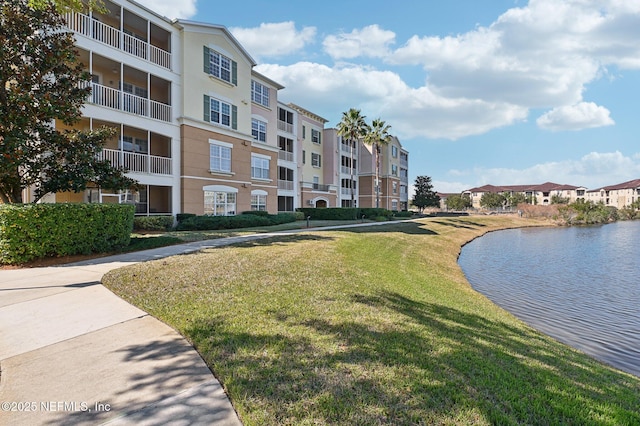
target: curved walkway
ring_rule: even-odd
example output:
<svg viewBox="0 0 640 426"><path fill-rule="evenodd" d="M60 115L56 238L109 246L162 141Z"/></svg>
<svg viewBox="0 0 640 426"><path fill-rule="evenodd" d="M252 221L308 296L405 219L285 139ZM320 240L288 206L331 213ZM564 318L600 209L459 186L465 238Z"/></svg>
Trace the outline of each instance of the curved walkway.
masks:
<svg viewBox="0 0 640 426"><path fill-rule="evenodd" d="M0 424L15 425L93 425L98 424L121 425L163 425L168 424L201 425L242 425L222 387L192 346L173 329L116 296L100 284L105 272L127 265L245 241L314 230L303 229L209 240L95 259L53 267L0 270ZM381 222L327 227L320 229L334 229L385 224Z"/></svg>

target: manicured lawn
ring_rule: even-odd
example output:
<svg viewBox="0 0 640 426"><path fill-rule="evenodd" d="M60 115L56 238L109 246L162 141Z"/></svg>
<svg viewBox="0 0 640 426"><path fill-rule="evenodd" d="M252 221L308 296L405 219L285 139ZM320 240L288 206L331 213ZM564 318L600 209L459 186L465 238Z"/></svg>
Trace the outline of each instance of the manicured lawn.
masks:
<svg viewBox="0 0 640 426"><path fill-rule="evenodd" d="M245 425L497 424L598 424L609 425L640 424L640 379L608 367L533 330L472 290L455 262L461 245L478 235L494 229L537 223L516 217L477 217L461 218L429 218L418 222L334 231L320 231L286 236L145 263L113 271L102 282L122 297L176 328L194 344L227 392Z"/></svg>

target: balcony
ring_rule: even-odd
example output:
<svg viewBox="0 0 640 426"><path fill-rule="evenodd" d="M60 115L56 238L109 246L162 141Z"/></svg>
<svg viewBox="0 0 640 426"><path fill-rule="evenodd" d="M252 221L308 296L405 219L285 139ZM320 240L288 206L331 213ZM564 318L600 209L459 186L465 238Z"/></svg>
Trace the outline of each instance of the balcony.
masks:
<svg viewBox="0 0 640 426"><path fill-rule="evenodd" d="M278 130L279 130L292 134L294 134L294 128L293 124L280 120L278 122Z"/></svg>
<svg viewBox="0 0 640 426"><path fill-rule="evenodd" d="M137 173L163 175L172 175L172 160L171 158L131 152L119 150L109 149L105 148L99 156L99 160L106 160L115 166L125 168L128 172Z"/></svg>
<svg viewBox="0 0 640 426"><path fill-rule="evenodd" d="M293 181L283 180L278 180L278 189L283 190L287 190L291 191L294 190L294 183Z"/></svg>
<svg viewBox="0 0 640 426"><path fill-rule="evenodd" d="M94 104L143 116L166 122L171 122L172 110L171 105L169 105L129 93L96 83L91 83L92 88L92 92L88 100Z"/></svg>
<svg viewBox="0 0 640 426"><path fill-rule="evenodd" d="M294 161L294 157L293 152L291 152L280 150L278 155L278 159L280 160L292 162Z"/></svg>
<svg viewBox="0 0 640 426"><path fill-rule="evenodd" d="M349 175L353 174L356 175L356 170L346 166L341 166L340 170L342 174Z"/></svg>
<svg viewBox="0 0 640 426"><path fill-rule="evenodd" d="M355 154L355 149L348 145L343 143L341 143L341 151L346 153L351 154L353 151Z"/></svg>
<svg viewBox="0 0 640 426"><path fill-rule="evenodd" d="M330 186L325 184L313 183L312 185L312 189L318 191L325 192L329 192L329 190Z"/></svg>
<svg viewBox="0 0 640 426"><path fill-rule="evenodd" d="M71 30L77 33L143 59L167 69L171 70L171 53L146 41L99 21L95 18L81 13L74 12L65 14L66 26ZM170 36L162 30L158 29L154 32L163 33L165 40ZM157 27L152 25L152 29Z"/></svg>

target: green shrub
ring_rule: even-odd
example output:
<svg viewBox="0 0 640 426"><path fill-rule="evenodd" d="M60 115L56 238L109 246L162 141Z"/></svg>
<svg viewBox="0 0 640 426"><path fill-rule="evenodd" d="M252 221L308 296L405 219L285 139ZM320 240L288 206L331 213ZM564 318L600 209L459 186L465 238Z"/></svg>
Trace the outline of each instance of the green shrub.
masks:
<svg viewBox="0 0 640 426"><path fill-rule="evenodd" d="M363 215L367 219L375 220L379 217L385 217L385 220L392 217L393 213L389 210L382 208L360 208L359 217L360 219Z"/></svg>
<svg viewBox="0 0 640 426"><path fill-rule="evenodd" d="M250 211L245 211L241 213L247 215L247 214L251 215L262 216L267 217L271 215L266 211L252 210Z"/></svg>
<svg viewBox="0 0 640 426"><path fill-rule="evenodd" d="M355 208L300 208L296 210L302 213L305 220L309 215L314 220L353 220L360 217L358 214L359 209Z"/></svg>
<svg viewBox="0 0 640 426"><path fill-rule="evenodd" d="M79 254L102 253L113 251L128 245L133 227L134 206L126 204L84 204L66 203L64 204L38 204L0 205L0 263L11 264L22 263L41 258Z"/></svg>
<svg viewBox="0 0 640 426"><path fill-rule="evenodd" d="M294 222L297 220L297 215L290 213L281 213L276 215L266 214L252 214L248 213L235 216L198 216L190 217L179 223L176 229L181 231L200 230L216 230L246 228L268 226L285 223Z"/></svg>
<svg viewBox="0 0 640 426"><path fill-rule="evenodd" d="M188 218L192 217L196 217L196 214L188 213L178 213L176 216L176 220L178 223L182 222Z"/></svg>
<svg viewBox="0 0 640 426"><path fill-rule="evenodd" d="M394 212L394 216L400 218L405 218L412 217L413 213L410 211L396 211L398 212Z"/></svg>
<svg viewBox="0 0 640 426"><path fill-rule="evenodd" d="M174 220L173 216L139 216L134 218L134 231L170 231L173 227Z"/></svg>

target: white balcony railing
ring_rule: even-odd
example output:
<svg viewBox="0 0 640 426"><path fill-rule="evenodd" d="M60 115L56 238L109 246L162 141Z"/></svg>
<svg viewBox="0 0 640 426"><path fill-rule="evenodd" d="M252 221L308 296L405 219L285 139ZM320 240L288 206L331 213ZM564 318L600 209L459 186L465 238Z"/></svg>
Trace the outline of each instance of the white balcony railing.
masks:
<svg viewBox="0 0 640 426"><path fill-rule="evenodd" d="M350 146L345 144L341 144L341 151L345 152L350 154L353 150L354 149Z"/></svg>
<svg viewBox="0 0 640 426"><path fill-rule="evenodd" d="M120 49L135 56L149 61L167 69L171 69L171 53L130 35L118 29L93 19L89 16L75 12L65 14L66 23L68 28L78 33L111 46L115 48Z"/></svg>
<svg viewBox="0 0 640 426"><path fill-rule="evenodd" d="M293 154L294 153L281 150L279 152L278 159L285 161L293 162L294 161L293 156Z"/></svg>
<svg viewBox="0 0 640 426"><path fill-rule="evenodd" d="M353 171L354 176L356 174L354 169L351 168L346 166L341 166L341 173L344 174L351 175Z"/></svg>
<svg viewBox="0 0 640 426"><path fill-rule="evenodd" d="M278 180L278 189L293 191L294 182L292 181L282 180Z"/></svg>
<svg viewBox="0 0 640 426"><path fill-rule="evenodd" d="M164 175L172 175L172 158L157 156L105 148L99 156L100 160L107 160L115 166L124 168L130 172L137 173Z"/></svg>
<svg viewBox="0 0 640 426"><path fill-rule="evenodd" d="M278 123L278 130L284 131L292 134L294 133L293 128L294 128L292 124L279 120Z"/></svg>
<svg viewBox="0 0 640 426"><path fill-rule="evenodd" d="M95 83L92 83L92 92L89 101L95 104L159 120L167 122L171 122L171 115L172 111L171 106L166 104L138 96Z"/></svg>

